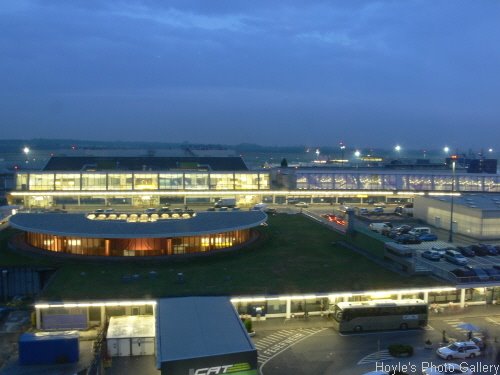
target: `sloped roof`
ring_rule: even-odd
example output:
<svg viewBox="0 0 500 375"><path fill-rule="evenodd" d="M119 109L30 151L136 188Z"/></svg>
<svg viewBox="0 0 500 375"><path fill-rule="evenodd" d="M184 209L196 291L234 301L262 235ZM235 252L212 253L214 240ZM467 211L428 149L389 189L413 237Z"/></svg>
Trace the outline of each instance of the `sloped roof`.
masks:
<svg viewBox="0 0 500 375"><path fill-rule="evenodd" d="M85 156L71 157L65 157L55 156L50 159L44 168L45 171L109 171L113 170L122 171L155 171L178 170L200 170L223 171L247 171L248 169L241 157L89 157Z"/></svg>
<svg viewBox="0 0 500 375"><path fill-rule="evenodd" d="M14 215L10 218L10 225L15 228L29 232L75 237L92 238L157 238L191 236L245 229L257 226L267 220L267 215L260 210L257 211L198 212L194 217L187 219L175 219L159 220L155 222L129 222L122 220L92 220L87 218L85 214L79 213L21 213Z"/></svg>

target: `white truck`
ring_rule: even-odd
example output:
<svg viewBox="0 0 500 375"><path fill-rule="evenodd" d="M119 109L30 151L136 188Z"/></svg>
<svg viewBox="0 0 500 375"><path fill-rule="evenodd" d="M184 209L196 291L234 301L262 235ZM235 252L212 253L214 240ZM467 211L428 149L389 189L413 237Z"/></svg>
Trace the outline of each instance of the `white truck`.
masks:
<svg viewBox="0 0 500 375"><path fill-rule="evenodd" d="M223 207L232 208L236 207L236 199L234 198L222 198L218 200L214 205L215 208L221 208Z"/></svg>

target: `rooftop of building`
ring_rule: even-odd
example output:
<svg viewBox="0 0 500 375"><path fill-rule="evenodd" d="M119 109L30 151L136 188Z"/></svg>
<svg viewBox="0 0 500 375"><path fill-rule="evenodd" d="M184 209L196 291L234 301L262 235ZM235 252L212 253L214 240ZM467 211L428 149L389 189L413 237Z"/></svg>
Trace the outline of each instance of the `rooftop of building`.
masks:
<svg viewBox="0 0 500 375"><path fill-rule="evenodd" d="M235 230L248 229L258 225L267 220L267 215L261 211L227 211L225 212L200 212L189 218L168 219L151 222L131 222L124 220L103 220L89 219L86 214L78 213L20 213L11 217L10 222L12 227L29 232L66 236L70 236L86 238L156 238L192 236Z"/></svg>
<svg viewBox="0 0 500 375"><path fill-rule="evenodd" d="M48 171L152 171L182 170L205 171L245 171L249 170L241 157L199 157L195 156L185 157L131 157L127 156L107 157L79 156L75 157L55 156L50 158L43 170Z"/></svg>
<svg viewBox="0 0 500 375"><path fill-rule="evenodd" d="M157 362L161 363L189 358L198 358L242 352L255 352L255 347L249 338L239 317L227 297L182 297L160 299L157 306L158 330L157 335L158 339ZM171 341L172 337L179 338Z"/></svg>
<svg viewBox="0 0 500 375"><path fill-rule="evenodd" d="M500 211L500 194L476 194L473 193L469 194L463 194L459 196L454 196L454 205L464 206L469 208L482 210L485 211ZM427 198L444 202L451 203L451 196L429 196Z"/></svg>

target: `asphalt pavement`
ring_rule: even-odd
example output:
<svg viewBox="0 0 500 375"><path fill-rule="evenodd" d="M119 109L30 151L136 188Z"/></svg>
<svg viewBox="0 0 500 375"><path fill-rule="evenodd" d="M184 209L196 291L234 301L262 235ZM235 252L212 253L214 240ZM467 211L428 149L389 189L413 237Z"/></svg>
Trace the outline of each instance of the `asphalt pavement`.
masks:
<svg viewBox="0 0 500 375"><path fill-rule="evenodd" d="M443 330L447 340L462 341L466 339L468 332L459 327L464 323L471 323L481 328L481 332L473 332L475 336L483 337L488 345L483 356L465 361L468 366L496 365L497 341L500 341L500 306L494 305L468 306L464 309L456 308L444 308L441 313L431 313L428 328L415 330L371 332L356 334L341 335L333 329L331 321L325 317L314 316L307 318L297 318L286 320L282 318L272 318L255 322L254 327L257 333L253 340L259 352L259 364L262 375L356 375L375 370L383 364L389 366L407 365L409 374L420 374L424 366L439 366L446 362L438 357L434 351L443 344ZM414 356L407 358L393 358L388 354L387 347L393 343L402 343L414 346ZM430 340L432 344L431 349L426 348L425 341ZM474 371L475 374L490 374L490 372ZM461 359L452 361L460 364Z"/></svg>

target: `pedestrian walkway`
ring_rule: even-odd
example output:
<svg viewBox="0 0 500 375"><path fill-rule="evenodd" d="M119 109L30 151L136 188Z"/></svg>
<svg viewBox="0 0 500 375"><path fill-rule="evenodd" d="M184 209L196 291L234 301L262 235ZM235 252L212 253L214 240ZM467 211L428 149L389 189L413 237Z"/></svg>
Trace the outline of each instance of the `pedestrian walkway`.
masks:
<svg viewBox="0 0 500 375"><path fill-rule="evenodd" d="M394 357L389 354L389 350L380 350L380 351L370 354L361 359L357 364L360 365L374 363L392 360L395 359Z"/></svg>
<svg viewBox="0 0 500 375"><path fill-rule="evenodd" d="M262 367L264 364L275 356L292 346L296 343L321 331L325 328L306 328L304 329L284 329L276 331L260 339L257 335L254 339L254 344L258 351L258 359L259 367Z"/></svg>

